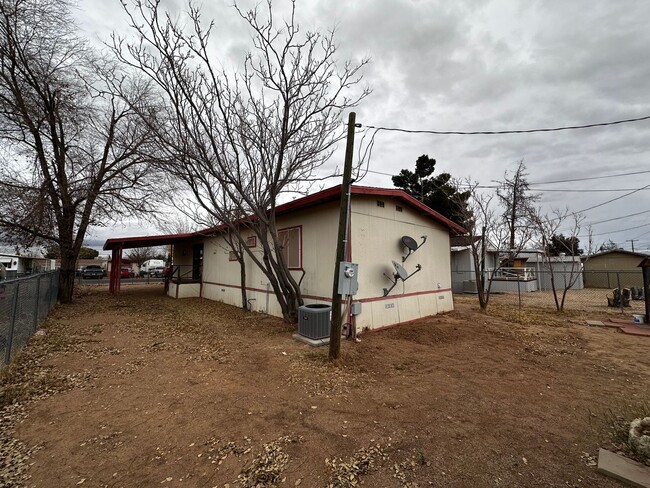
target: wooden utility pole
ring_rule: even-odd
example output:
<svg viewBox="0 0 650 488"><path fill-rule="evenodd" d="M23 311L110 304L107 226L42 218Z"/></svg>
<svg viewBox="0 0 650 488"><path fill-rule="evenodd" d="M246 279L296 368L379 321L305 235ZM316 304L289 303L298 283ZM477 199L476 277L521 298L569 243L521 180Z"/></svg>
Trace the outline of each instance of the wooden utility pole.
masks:
<svg viewBox="0 0 650 488"><path fill-rule="evenodd" d="M340 356L340 343L342 323L341 308L341 296L338 291L340 265L345 259L345 254L347 246L346 231L348 220L348 210L352 177L352 166L354 147L355 120L356 116L355 112L350 112L348 122L347 140L341 194L339 223L336 258L334 272L332 299L331 324L329 351L329 360L337 360Z"/></svg>
<svg viewBox="0 0 650 488"><path fill-rule="evenodd" d="M631 239L626 241L627 242L631 242L631 248L632 252L635 252L634 243L634 242L638 240L639 239Z"/></svg>

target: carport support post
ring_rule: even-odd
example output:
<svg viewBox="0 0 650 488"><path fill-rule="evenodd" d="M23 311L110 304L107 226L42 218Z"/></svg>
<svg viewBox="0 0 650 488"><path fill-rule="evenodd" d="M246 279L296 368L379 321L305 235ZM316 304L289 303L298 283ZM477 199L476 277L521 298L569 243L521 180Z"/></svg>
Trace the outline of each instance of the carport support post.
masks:
<svg viewBox="0 0 650 488"><path fill-rule="evenodd" d="M348 122L347 140L343 176L343 180L341 186L341 197L336 259L334 270L334 274L332 300L331 323L329 350L329 360L337 360L340 356L340 345L342 320L341 311L341 296L338 291L338 287L340 263L344 261L347 244L345 236L348 220L348 205L350 194L352 179L352 164L354 148L354 136L356 124L355 123L356 116L355 112L350 112Z"/></svg>
<svg viewBox="0 0 650 488"><path fill-rule="evenodd" d="M110 293L115 294L119 294L120 288L121 261L122 247L120 246L112 250L111 263L111 268L109 280L109 289Z"/></svg>

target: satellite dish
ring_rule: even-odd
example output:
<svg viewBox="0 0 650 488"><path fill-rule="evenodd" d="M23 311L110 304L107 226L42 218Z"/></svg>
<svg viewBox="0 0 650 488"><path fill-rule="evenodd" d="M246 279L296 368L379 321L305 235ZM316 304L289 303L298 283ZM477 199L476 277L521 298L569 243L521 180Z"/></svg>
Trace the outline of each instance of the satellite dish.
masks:
<svg viewBox="0 0 650 488"><path fill-rule="evenodd" d="M396 274L400 279L404 281L405 280L409 277L409 274L402 265L394 261L392 261L392 263L395 269L396 273Z"/></svg>
<svg viewBox="0 0 650 488"><path fill-rule="evenodd" d="M406 247L412 252L416 250L417 250L418 246L417 242L412 237L408 236L403 236L401 240L405 247Z"/></svg>

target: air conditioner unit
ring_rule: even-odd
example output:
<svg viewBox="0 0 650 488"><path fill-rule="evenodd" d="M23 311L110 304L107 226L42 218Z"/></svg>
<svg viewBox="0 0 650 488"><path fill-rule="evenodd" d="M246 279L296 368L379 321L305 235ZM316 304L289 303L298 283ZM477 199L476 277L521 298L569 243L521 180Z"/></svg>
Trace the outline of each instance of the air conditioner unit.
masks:
<svg viewBox="0 0 650 488"><path fill-rule="evenodd" d="M323 304L311 304L299 306L298 329L298 333L302 336L315 340L329 338L330 334L331 317L331 305Z"/></svg>

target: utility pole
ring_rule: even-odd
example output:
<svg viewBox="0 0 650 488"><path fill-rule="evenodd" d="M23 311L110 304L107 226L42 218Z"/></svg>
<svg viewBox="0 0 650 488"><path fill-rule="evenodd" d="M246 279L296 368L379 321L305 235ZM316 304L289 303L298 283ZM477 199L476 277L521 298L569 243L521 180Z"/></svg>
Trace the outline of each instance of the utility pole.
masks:
<svg viewBox="0 0 650 488"><path fill-rule="evenodd" d="M345 254L347 246L346 231L348 220L348 211L352 178L352 166L354 147L355 120L357 115L352 111L349 115L343 178L341 189L340 212L336 258L334 272L332 299L331 324L329 351L329 360L335 360L340 358L340 344L342 323L341 308L341 296L338 290L340 263L345 260Z"/></svg>
<svg viewBox="0 0 650 488"><path fill-rule="evenodd" d="M629 239L631 240L626 240L626 242L631 242L631 248L632 252L635 252L634 243L634 242L638 240L639 239Z"/></svg>

